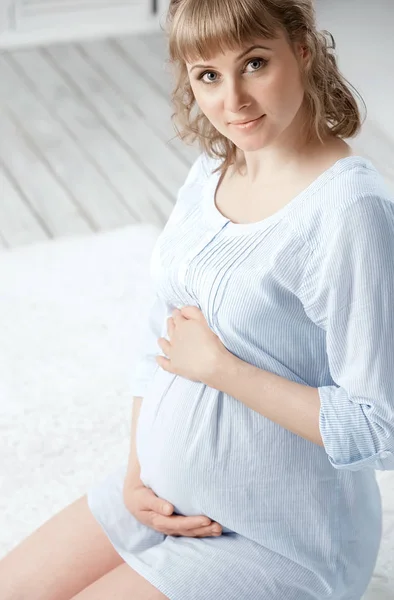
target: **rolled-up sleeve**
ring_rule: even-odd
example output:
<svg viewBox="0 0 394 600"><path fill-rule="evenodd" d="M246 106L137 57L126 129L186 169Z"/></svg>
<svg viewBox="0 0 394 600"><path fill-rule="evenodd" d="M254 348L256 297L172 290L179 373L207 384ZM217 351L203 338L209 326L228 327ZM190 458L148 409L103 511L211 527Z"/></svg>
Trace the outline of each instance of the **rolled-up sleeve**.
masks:
<svg viewBox="0 0 394 600"><path fill-rule="evenodd" d="M319 425L322 438L330 463L337 469L357 470L367 468L379 470L394 470L394 203L377 196L368 196L356 201L331 220L321 241L312 254L304 284L305 309L309 317L326 332L326 350L331 377L335 384L317 388L321 403Z"/></svg>

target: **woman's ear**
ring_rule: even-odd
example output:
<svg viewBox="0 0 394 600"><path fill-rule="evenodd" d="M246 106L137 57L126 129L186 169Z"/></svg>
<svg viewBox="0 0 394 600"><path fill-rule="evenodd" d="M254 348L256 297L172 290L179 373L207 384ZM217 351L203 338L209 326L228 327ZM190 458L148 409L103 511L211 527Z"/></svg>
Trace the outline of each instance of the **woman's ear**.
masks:
<svg viewBox="0 0 394 600"><path fill-rule="evenodd" d="M299 52L301 59L306 60L309 56L309 49L308 47L304 45L300 45L299 50Z"/></svg>
<svg viewBox="0 0 394 600"><path fill-rule="evenodd" d="M305 43L300 43L298 44L297 53L297 58L300 65L302 67L305 69L308 69L310 65L311 58L311 54L310 49Z"/></svg>

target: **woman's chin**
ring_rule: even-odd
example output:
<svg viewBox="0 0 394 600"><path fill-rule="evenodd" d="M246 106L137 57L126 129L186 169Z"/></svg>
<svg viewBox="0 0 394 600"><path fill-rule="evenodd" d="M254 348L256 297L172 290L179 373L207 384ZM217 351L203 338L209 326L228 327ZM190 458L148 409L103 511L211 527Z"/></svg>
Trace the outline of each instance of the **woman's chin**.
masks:
<svg viewBox="0 0 394 600"><path fill-rule="evenodd" d="M233 142L238 148L244 152L252 152L260 150L267 146L267 142L268 141L256 138L255 139L243 140L236 139L232 139Z"/></svg>

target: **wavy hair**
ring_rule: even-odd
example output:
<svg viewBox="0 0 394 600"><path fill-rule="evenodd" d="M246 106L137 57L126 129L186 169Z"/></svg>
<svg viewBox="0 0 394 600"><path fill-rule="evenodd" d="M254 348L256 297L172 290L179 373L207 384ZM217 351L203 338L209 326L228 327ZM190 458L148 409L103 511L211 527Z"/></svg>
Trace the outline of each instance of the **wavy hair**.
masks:
<svg viewBox="0 0 394 600"><path fill-rule="evenodd" d="M236 49L258 38L277 39L279 31L283 31L292 47L298 42L309 49L308 59L301 69L305 93L306 113L310 116L307 125L308 136L314 132L321 143L325 133L345 139L357 136L362 125L361 115L356 96L365 104L361 96L340 72L335 53L336 45L332 34L325 30L318 30L313 0L171 0L167 16L165 29L168 39L170 65L175 77L175 85L171 97L174 112L172 118L178 137L187 143L198 141L200 149L213 158L222 160L219 170L223 173L236 160L237 148L233 142L218 132L198 107L190 84L186 63L201 59L205 61L217 53Z"/></svg>

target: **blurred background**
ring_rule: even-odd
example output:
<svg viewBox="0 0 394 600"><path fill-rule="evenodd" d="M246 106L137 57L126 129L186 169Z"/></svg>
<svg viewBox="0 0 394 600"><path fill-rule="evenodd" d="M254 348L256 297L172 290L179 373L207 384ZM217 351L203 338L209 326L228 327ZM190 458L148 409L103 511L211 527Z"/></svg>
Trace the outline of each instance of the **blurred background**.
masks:
<svg viewBox="0 0 394 600"><path fill-rule="evenodd" d="M108 230L134 223L149 223L162 227L174 203L177 192L197 151L173 139L175 134L170 119L171 112L170 101L171 81L166 64L166 43L161 29L168 0L1 0L0 15L0 213L0 244L5 248L68 235ZM331 31L336 39L340 65L345 75L363 95L368 107L368 119L361 137L353 143L380 168L390 185L394 186L394 118L392 112L394 85L392 62L394 40L391 33L394 22L394 4L392 0L321 0L316 3L320 26Z"/></svg>
<svg viewBox="0 0 394 600"><path fill-rule="evenodd" d="M175 134L171 124L169 98L171 84L164 65L166 53L165 42L160 27L166 3L147 0L2 0L0 44L3 50L0 59L0 162L1 174L0 235L3 246L12 247L50 238L108 230L134 223L149 223L162 227L171 210L179 187L195 154L178 141L171 141Z"/></svg>
<svg viewBox="0 0 394 600"><path fill-rule="evenodd" d="M177 141L171 122L170 96L172 84L166 63L166 44L162 29L168 0L0 0L0 557L45 520L86 491L96 481L127 460L131 414L130 381L132 367L144 341L152 293L149 265L152 248L174 205L178 191L198 151ZM330 31L336 39L340 70L365 98L369 114L361 135L352 143L358 153L372 160L394 193L394 119L393 112L394 0L316 0L319 27ZM385 517L381 552L367 600L394 599L394 473L377 473L383 494Z"/></svg>

